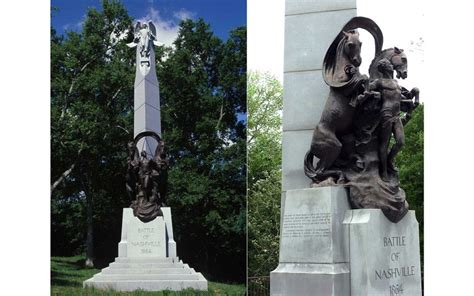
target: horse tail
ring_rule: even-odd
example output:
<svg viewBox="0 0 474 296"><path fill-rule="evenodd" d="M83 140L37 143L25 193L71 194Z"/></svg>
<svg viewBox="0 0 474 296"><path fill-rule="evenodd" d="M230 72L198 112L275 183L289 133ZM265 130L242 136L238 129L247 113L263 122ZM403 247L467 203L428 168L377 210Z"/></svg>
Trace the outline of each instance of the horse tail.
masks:
<svg viewBox="0 0 474 296"><path fill-rule="evenodd" d="M313 166L314 154L310 151L312 150L308 150L304 158L304 169L305 175L309 178L313 180L316 178L318 174L315 167Z"/></svg>

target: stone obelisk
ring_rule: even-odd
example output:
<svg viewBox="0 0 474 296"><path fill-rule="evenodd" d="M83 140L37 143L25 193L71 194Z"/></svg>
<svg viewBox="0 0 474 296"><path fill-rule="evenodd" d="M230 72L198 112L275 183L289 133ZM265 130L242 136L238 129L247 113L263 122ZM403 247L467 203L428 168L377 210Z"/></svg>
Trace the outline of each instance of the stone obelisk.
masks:
<svg viewBox="0 0 474 296"><path fill-rule="evenodd" d="M138 219L130 208L123 208L122 231L121 240L118 245L118 257L106 268L89 279L83 282L83 287L92 287L98 289L108 289L122 291L133 291L138 290L151 291L172 290L177 291L188 289L207 291L208 285L207 281L201 273L196 271L177 257L176 243L173 238L171 207L161 207L162 215L157 217L150 221L144 222ZM135 37L133 42L127 45L131 47L136 47L136 71L134 99L134 137L144 131L153 131L161 137L159 88L156 72L154 48L156 44L156 29L152 22L144 23L138 22L135 28ZM154 156L157 143L152 137L144 137L137 144L137 148L141 151L146 151L149 156Z"/></svg>
<svg viewBox="0 0 474 296"><path fill-rule="evenodd" d="M160 94L159 96L159 83L157 78L156 69L154 45L158 44L156 40L156 29L152 22L147 23L137 23L135 30L135 37L133 42L128 44L129 47L137 47L136 52L136 73L134 85L134 137L144 131L155 131L161 138ZM150 138L144 138L137 145L141 153L144 149L150 156L154 153L157 143Z"/></svg>

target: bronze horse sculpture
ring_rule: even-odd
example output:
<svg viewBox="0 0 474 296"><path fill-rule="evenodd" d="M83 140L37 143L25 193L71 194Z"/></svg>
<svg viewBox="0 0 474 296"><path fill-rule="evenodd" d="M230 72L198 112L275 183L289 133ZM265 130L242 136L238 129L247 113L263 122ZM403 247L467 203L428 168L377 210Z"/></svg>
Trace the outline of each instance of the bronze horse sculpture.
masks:
<svg viewBox="0 0 474 296"><path fill-rule="evenodd" d="M409 121L412 111L419 105L419 91L416 87L409 91L399 85L394 77L403 79L407 78L407 59L404 51L396 47L387 49L382 51L383 37L379 27L368 18L357 17L350 20L334 40L326 53L323 66L323 77L330 90L321 118L314 131L310 148L304 159L305 174L312 180L313 187L341 184L348 188L349 199L352 209L371 208L381 209L389 220L396 223L401 220L408 211L408 205L404 191L400 186L398 172L394 165L394 158L403 145L405 139L403 126ZM361 44L356 28L363 28L371 33L375 41L375 56L369 68L370 78L359 72ZM395 140L390 150L389 148L392 135ZM314 167L315 158L319 159Z"/></svg>
<svg viewBox="0 0 474 296"><path fill-rule="evenodd" d="M165 206L167 189L167 172L169 165L164 148L164 144L159 135L152 131L145 131L138 134L132 142L128 143L128 165L126 177L126 186L127 192L132 200L131 207L135 216L139 218L142 222L147 222L151 221L158 216L162 216L161 206ZM145 137L151 137L158 143L154 155L149 159L145 150L140 155L137 146L138 142Z"/></svg>
<svg viewBox="0 0 474 296"><path fill-rule="evenodd" d="M375 53L380 54L383 42L383 36L380 29L376 23L366 17L355 17L347 23L333 41L325 55L323 66L323 76L325 81L330 87L330 92L320 120L314 131L310 149L305 156L304 166L306 175L315 182L319 182L330 177L335 177L338 183L343 183L345 179L342 171L331 167L339 156L343 145L338 135L343 135L351 132L351 127L357 102L357 96L364 91L368 80L367 76L361 75L358 68L362 62L360 55L362 44L359 39L359 34L355 29L362 28L371 33L375 41ZM312 165L315 157L319 159L316 168Z"/></svg>
<svg viewBox="0 0 474 296"><path fill-rule="evenodd" d="M372 80L382 77L377 65L382 59L386 59L392 64L393 68L396 73L396 77L399 78L406 79L408 75L407 68L407 58L405 54L403 49L395 48L389 48L384 50L375 56L369 67L370 80ZM409 91L405 88L401 86L401 92L403 97L401 103L401 108L403 112L411 113L419 104L419 89L415 87Z"/></svg>

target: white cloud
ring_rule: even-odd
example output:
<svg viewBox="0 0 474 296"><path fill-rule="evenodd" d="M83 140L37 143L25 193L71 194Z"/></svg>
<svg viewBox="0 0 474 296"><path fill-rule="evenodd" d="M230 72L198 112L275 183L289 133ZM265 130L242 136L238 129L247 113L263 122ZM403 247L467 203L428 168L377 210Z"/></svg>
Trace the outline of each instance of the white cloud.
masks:
<svg viewBox="0 0 474 296"><path fill-rule="evenodd" d="M183 8L173 14L175 18L180 19L178 20L193 19L196 15L196 13L191 12Z"/></svg>
<svg viewBox="0 0 474 296"><path fill-rule="evenodd" d="M194 17L195 13L182 9L174 12L172 19L165 19L161 16L160 11L150 7L146 15L138 19L139 22L145 22L152 21L156 27L157 31L157 38L159 42L167 46L171 46L175 39L177 38L179 29L179 21L185 19Z"/></svg>

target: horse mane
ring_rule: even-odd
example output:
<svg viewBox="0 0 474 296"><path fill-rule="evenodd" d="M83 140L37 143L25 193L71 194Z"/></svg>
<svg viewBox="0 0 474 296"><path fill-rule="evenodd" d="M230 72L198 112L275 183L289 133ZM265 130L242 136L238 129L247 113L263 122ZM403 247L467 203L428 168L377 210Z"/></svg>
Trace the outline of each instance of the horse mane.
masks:
<svg viewBox="0 0 474 296"><path fill-rule="evenodd" d="M341 44L341 40L345 37L343 31L355 30L359 28L365 29L373 36L375 45L375 53L376 57L381 51L383 43L383 35L380 29L376 23L372 20L368 18L362 17L354 17L346 23L342 29L338 34L329 47L324 58L323 63L323 77L325 81L329 86L336 87L342 87L351 81L343 82L343 83L333 80L334 71L339 54L338 48Z"/></svg>
<svg viewBox="0 0 474 296"><path fill-rule="evenodd" d="M390 53L390 51L392 51L395 49L393 48L388 48L383 50L379 53L379 54L375 56L371 63L369 67L369 75L372 79L375 70L377 74L379 72L377 68L377 63L384 58L388 57Z"/></svg>
<svg viewBox="0 0 474 296"><path fill-rule="evenodd" d="M323 68L323 76L324 80L329 86L338 88L343 87L350 83L352 79L346 74L341 72L343 69L336 70L337 63L339 63L344 57L344 47L346 43L347 39L341 31L331 45L325 57ZM344 60L347 65L351 64L348 60ZM341 77L347 77L345 79Z"/></svg>
<svg viewBox="0 0 474 296"><path fill-rule="evenodd" d="M336 65L336 61L338 57L338 48L341 42L345 36L344 35L341 31L332 42L327 51L323 61L323 70L324 68L326 72L327 71L331 70L333 72Z"/></svg>

